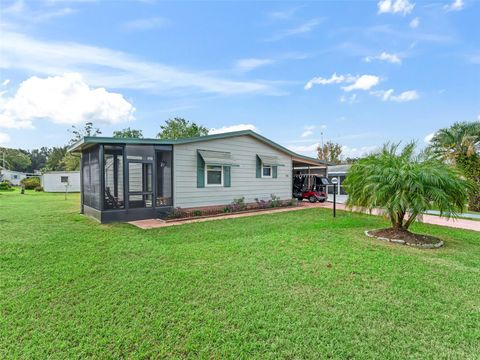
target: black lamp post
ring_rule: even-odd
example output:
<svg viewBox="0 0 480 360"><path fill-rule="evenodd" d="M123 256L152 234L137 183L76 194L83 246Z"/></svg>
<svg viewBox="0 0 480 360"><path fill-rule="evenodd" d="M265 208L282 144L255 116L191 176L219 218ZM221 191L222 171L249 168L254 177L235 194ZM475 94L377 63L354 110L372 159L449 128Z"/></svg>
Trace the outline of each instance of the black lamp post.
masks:
<svg viewBox="0 0 480 360"><path fill-rule="evenodd" d="M333 183L333 217L336 217L336 196L337 190L338 178L334 177L331 180L332 185Z"/></svg>

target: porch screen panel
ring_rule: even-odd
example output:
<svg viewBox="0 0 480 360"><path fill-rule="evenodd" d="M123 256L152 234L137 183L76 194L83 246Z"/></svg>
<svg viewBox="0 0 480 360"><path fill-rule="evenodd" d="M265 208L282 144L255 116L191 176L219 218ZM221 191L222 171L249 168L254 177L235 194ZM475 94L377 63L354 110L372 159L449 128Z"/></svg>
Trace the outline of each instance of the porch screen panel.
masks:
<svg viewBox="0 0 480 360"><path fill-rule="evenodd" d="M84 151L82 155L83 169L83 190L82 188L83 193L84 205L100 210L100 179L99 156L99 148L98 146L91 149Z"/></svg>
<svg viewBox="0 0 480 360"><path fill-rule="evenodd" d="M165 206L172 206L172 151L157 151L156 159L157 159L156 166L157 164L157 177L156 182L157 190L156 207Z"/></svg>

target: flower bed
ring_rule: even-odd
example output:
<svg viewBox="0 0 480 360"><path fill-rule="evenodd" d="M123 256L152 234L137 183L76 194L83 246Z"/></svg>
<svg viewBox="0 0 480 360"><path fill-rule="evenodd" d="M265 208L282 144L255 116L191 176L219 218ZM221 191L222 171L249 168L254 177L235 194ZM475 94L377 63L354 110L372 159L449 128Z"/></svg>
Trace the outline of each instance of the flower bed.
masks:
<svg viewBox="0 0 480 360"><path fill-rule="evenodd" d="M243 198L236 199L230 204L223 207L217 207L190 209L174 208L166 219L167 222L213 217L223 216L233 214L253 212L258 212L277 208L294 207L298 206L298 202L296 199L286 200L280 200L279 198L272 194L270 200L258 200L257 198L255 203L245 203Z"/></svg>

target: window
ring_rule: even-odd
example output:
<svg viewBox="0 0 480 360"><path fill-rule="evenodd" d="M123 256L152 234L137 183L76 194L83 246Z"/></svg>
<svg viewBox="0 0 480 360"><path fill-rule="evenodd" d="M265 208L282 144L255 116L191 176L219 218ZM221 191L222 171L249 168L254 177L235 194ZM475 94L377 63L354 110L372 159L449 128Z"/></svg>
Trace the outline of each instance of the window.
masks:
<svg viewBox="0 0 480 360"><path fill-rule="evenodd" d="M262 177L265 178L271 178L272 176L272 168L273 167L269 166L262 165Z"/></svg>
<svg viewBox="0 0 480 360"><path fill-rule="evenodd" d="M207 183L205 184L208 186L223 186L223 166L218 166L208 165L205 167Z"/></svg>
<svg viewBox="0 0 480 360"><path fill-rule="evenodd" d="M68 176L61 176L61 183L68 183L69 181L69 180Z"/></svg>

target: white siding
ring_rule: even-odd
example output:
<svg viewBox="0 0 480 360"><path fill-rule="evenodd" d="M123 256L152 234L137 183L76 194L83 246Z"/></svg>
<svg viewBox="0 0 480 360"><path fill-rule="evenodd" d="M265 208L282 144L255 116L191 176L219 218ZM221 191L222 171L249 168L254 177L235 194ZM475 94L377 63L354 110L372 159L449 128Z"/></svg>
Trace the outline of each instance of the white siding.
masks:
<svg viewBox="0 0 480 360"><path fill-rule="evenodd" d="M246 135L231 138L212 140L174 146L174 206L184 208L230 204L236 198L245 197L245 202L254 202L256 198L267 200L272 193L283 199L292 199L292 161L290 156L250 136ZM197 188L197 149L230 152L232 157L240 167L231 167L231 187L211 187ZM278 166L278 178L256 178L256 154L277 156L285 166Z"/></svg>
<svg viewBox="0 0 480 360"><path fill-rule="evenodd" d="M12 185L19 186L22 179L23 179L27 177L25 173L3 169L1 169L0 172L0 181L9 181Z"/></svg>
<svg viewBox="0 0 480 360"><path fill-rule="evenodd" d="M61 176L68 176L69 185L68 192L80 192L80 172L48 172L43 174L41 178L41 182L45 192L66 192L66 184L61 182Z"/></svg>

